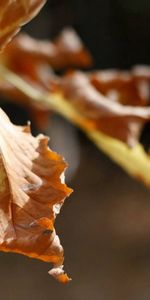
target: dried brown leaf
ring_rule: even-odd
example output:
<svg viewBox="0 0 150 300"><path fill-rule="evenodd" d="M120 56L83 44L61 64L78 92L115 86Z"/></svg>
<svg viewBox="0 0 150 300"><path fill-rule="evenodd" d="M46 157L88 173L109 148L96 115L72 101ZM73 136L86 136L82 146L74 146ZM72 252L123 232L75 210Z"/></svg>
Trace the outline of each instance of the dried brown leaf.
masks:
<svg viewBox="0 0 150 300"><path fill-rule="evenodd" d="M96 89L91 82L91 78L84 74L80 72L74 72L64 77L61 81L60 89L67 100L73 104L76 109L86 118L87 124L93 128L101 131L109 136L116 138L132 146L137 142L143 126L150 118L150 108L143 108L139 106L124 105L105 96Z"/></svg>
<svg viewBox="0 0 150 300"><path fill-rule="evenodd" d="M50 84L51 80L54 76L54 73L50 67L61 70L61 69L69 67L89 67L92 63L92 59L90 54L84 46L82 42L75 31L70 28L65 28L60 34L54 41L43 41L32 38L26 34L19 34L6 48L1 57L1 63L7 66L11 70L23 77L32 81L44 88L50 89Z"/></svg>
<svg viewBox="0 0 150 300"><path fill-rule="evenodd" d="M144 106L148 105L149 101L149 93L150 73L150 69L147 67L138 66L129 71L108 70L100 71L95 71L90 74L91 83L95 86L98 91L109 98L112 98L113 100L123 104L124 105L140 106Z"/></svg>
<svg viewBox="0 0 150 300"><path fill-rule="evenodd" d="M44 4L45 4L46 0L1 0L0 3L0 49L6 45L11 39L20 29L20 27L30 21L39 11Z"/></svg>
<svg viewBox="0 0 150 300"><path fill-rule="evenodd" d="M53 82L58 80L51 67L58 69L75 66L82 67L88 67L92 63L92 59L89 53L84 46L82 42L74 30L69 28L63 30L57 38L53 42L46 41L42 41L34 39L25 34L18 35L4 50L0 58L0 63L17 74L31 85L40 91L47 92L51 92L53 88ZM0 89L1 95L26 106L32 113L32 120L34 120L39 128L43 130L46 126L48 122L48 110L41 105L34 104L30 98L26 96L20 91L10 84L2 82L0 85Z"/></svg>
<svg viewBox="0 0 150 300"><path fill-rule="evenodd" d="M50 273L62 282L68 282L68 277L64 273L62 268L63 260L63 249L55 232L54 225L55 218L59 211L65 199L72 191L63 182L63 176L66 165L65 161L58 155L50 150L47 145L48 140L45 136L41 135L35 138L31 135L29 126L26 127L16 126L12 124L4 112L0 109L0 200L0 250L8 252L15 252L45 261L50 262L54 264L54 268Z"/></svg>

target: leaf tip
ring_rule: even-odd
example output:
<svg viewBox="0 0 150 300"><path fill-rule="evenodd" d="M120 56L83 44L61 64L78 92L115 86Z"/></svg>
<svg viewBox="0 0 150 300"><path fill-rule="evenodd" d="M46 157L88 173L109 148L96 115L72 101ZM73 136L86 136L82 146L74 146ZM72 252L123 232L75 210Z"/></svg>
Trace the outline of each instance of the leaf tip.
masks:
<svg viewBox="0 0 150 300"><path fill-rule="evenodd" d="M71 281L71 277L70 279L67 274L64 272L63 267L64 266L58 266L60 267L56 267L49 271L48 273L56 279L61 283L65 284L70 282Z"/></svg>

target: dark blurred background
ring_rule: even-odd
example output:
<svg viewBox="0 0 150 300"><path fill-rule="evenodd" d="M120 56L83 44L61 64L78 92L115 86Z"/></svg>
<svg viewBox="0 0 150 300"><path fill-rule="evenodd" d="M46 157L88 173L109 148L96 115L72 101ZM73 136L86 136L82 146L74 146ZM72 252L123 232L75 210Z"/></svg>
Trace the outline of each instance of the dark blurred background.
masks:
<svg viewBox="0 0 150 300"><path fill-rule="evenodd" d="M67 175L68 184L74 188L74 193L66 202L56 222L56 228L65 249L65 269L71 276L73 280L69 285L63 286L51 278L47 273L50 266L39 261L32 260L19 255L0 253L0 260L1 271L0 278L0 299L5 300L60 300L150 300L150 192L141 184L126 175L123 171L100 152L82 133L58 116L53 116L46 131L51 138L51 148L64 155L70 166ZM48 0L47 4L38 17L23 29L37 38L50 38L56 36L63 27L71 25L75 28L95 58L95 68L129 68L135 64L150 64L150 0L76 0L72 1L66 0ZM10 104L3 104L3 108L7 111L12 121L18 124L25 124L29 117L26 111L17 106ZM37 128L32 124L33 133L38 133Z"/></svg>
<svg viewBox="0 0 150 300"><path fill-rule="evenodd" d="M92 0L48 0L48 2L41 14L37 19L27 26L30 33L34 31L34 35L43 37L54 36L65 26L73 26L78 32L87 46L91 51L95 59L95 64L97 68L108 68L112 67L127 68L134 64L141 63L150 64L150 1L148 0ZM39 18L43 19L43 24L39 25Z"/></svg>

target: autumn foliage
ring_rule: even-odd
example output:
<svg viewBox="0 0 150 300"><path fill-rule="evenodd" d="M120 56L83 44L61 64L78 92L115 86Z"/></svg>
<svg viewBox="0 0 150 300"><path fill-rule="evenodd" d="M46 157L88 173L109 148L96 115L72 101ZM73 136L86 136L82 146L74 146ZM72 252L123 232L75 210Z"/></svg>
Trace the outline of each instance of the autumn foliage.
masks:
<svg viewBox="0 0 150 300"><path fill-rule="evenodd" d="M65 199L72 191L64 184L64 172L67 166L63 158L51 151L48 147L48 140L45 136L41 135L35 138L30 134L30 126L23 127L13 125L4 112L0 109L0 204L0 250L7 252L16 252L54 264L54 268L49 272L61 282L69 282L69 277L63 272L63 249L54 228L54 221ZM0 6L1 17L0 26L0 42L1 48L17 33L21 26L31 19L39 10L46 1L39 0L18 0L16 1L1 1Z"/></svg>
<svg viewBox="0 0 150 300"><path fill-rule="evenodd" d="M149 155L141 143L141 135L145 126L150 119L149 94L150 68L141 66L135 67L129 71L109 70L103 70L82 72L86 68L91 68L93 61L91 54L85 47L75 31L71 28L63 29L59 36L51 41L42 41L34 39L23 33L19 34L8 44L12 37L19 31L20 27L36 15L45 2L41 0L6 0L0 2L0 49L4 48L0 56L0 92L3 97L26 107L39 128L45 129L50 112L58 113L77 126L105 153L131 175L143 181L146 185L150 186L150 160ZM63 159L48 148L48 140L43 134L35 138L31 135L29 126L21 127L13 125L3 111L0 109L0 189L1 207L0 214L0 250L21 253L30 257L37 258L53 264L53 269L49 272L62 282L68 282L69 278L63 271L63 249L54 228L54 221L65 199L72 191L64 184L64 172L67 165ZM61 76L55 71L61 71Z"/></svg>
<svg viewBox="0 0 150 300"><path fill-rule="evenodd" d="M48 262L52 262L55 266L55 272L52 271L54 276L58 277L59 280L64 279L63 271L61 269L63 261L63 250L60 244L59 239L54 230L54 221L56 216L59 212L64 200L72 191L63 182L63 176L66 165L65 161L58 155L50 150L47 145L49 140L44 136L40 135L36 138L31 135L29 126L23 127L13 125L1 109L0 111L0 146L1 150L0 163L0 190L1 208L0 221L1 225L0 230L0 250L16 252Z"/></svg>

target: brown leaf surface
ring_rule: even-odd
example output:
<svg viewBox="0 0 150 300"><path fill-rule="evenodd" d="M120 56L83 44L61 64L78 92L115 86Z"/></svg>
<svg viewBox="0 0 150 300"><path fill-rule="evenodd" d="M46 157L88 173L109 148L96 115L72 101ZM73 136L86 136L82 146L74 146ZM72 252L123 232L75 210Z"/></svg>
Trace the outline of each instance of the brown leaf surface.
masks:
<svg viewBox="0 0 150 300"><path fill-rule="evenodd" d="M46 77L42 78L43 73L51 75L49 74L55 75L49 67L59 70L69 68L77 67L82 68L86 68L92 65L92 58L90 54L75 31L71 28L66 28L61 32L57 38L52 41L43 40L38 40L33 38L26 34L22 33L16 36L14 40L7 46L1 58L1 62L5 64L9 69L21 75L31 79L36 82L43 84L43 86L49 88L49 83ZM49 72L45 70L49 68ZM40 67L41 69L42 75L40 73Z"/></svg>
<svg viewBox="0 0 150 300"><path fill-rule="evenodd" d="M139 106L131 105L125 105L119 102L107 97L95 88L93 81L91 84L91 78L81 72L74 72L64 77L61 81L60 88L63 93L63 95L68 101L72 103L77 110L86 118L87 122L91 128L101 131L109 136L113 137L122 141L132 146L137 142L143 126L150 118L150 108L143 108ZM148 103L148 99L144 100ZM142 101L141 98L138 103Z"/></svg>
<svg viewBox="0 0 150 300"><path fill-rule="evenodd" d="M68 277L64 273L62 268L63 260L63 249L55 232L54 225L55 217L59 212L64 200L72 191L63 182L63 176L66 164L62 158L50 150L47 145L48 140L45 136L41 135L35 138L31 135L29 126L26 127L16 126L12 124L4 112L0 110L0 198L0 250L20 253L30 257L53 263L55 268L50 273L62 282L68 282Z"/></svg>
<svg viewBox="0 0 150 300"><path fill-rule="evenodd" d="M46 0L1 0L0 3L0 49L6 45L11 39L20 29L20 27L30 21L39 11L44 4L45 4Z"/></svg>
<svg viewBox="0 0 150 300"><path fill-rule="evenodd" d="M149 94L150 72L150 68L143 66L137 66L129 71L111 70L97 71L91 72L90 77L91 83L95 86L97 90L103 94L108 97L112 97L114 101L121 103L124 105L141 106L145 106L149 104Z"/></svg>

